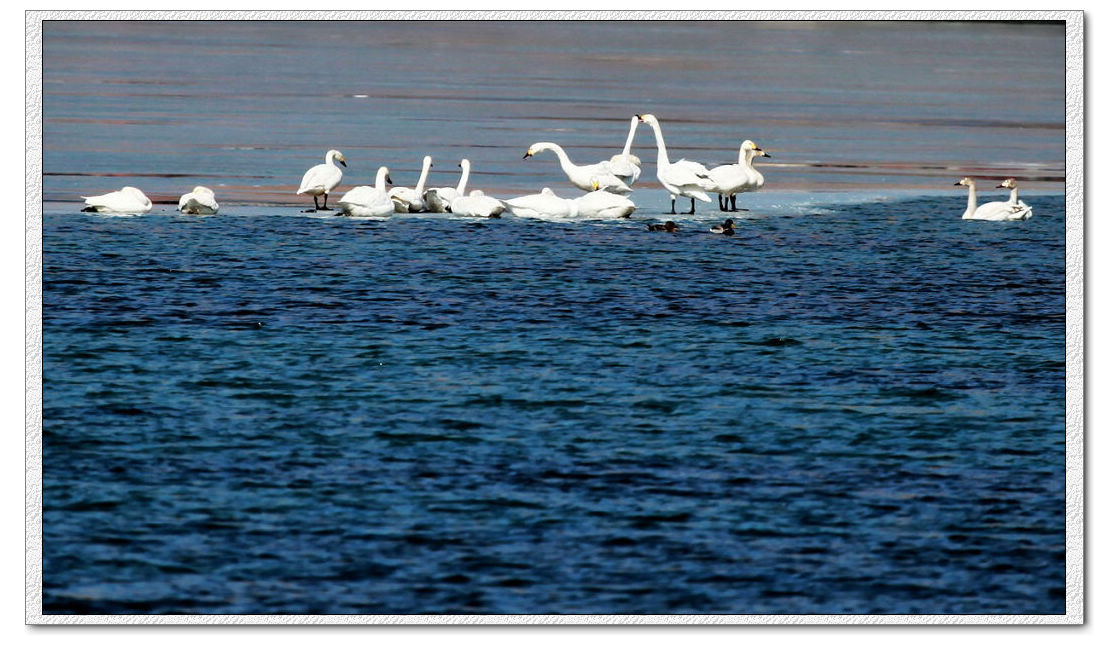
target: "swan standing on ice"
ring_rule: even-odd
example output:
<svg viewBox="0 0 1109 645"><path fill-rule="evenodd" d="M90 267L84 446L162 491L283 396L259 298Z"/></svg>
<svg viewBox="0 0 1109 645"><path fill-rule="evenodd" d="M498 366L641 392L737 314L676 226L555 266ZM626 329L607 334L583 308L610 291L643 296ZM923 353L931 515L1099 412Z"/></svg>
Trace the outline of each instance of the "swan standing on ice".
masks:
<svg viewBox="0 0 1109 645"><path fill-rule="evenodd" d="M770 157L770 155L760 148L752 140L745 140L742 144L739 152L738 163L719 166L711 169L708 177L715 183L720 211L729 212L727 201L730 197L731 212L737 211L735 200L737 193L750 192L760 189L764 183L764 177L753 167L753 159L756 155Z"/></svg>
<svg viewBox="0 0 1109 645"><path fill-rule="evenodd" d="M206 187L201 186L197 186L189 193L180 196L178 210L185 214L194 214L207 215L216 214L219 209L219 205L216 201L212 190Z"/></svg>
<svg viewBox="0 0 1109 645"><path fill-rule="evenodd" d="M622 153L611 157L608 163L609 167L614 175L630 187L637 181L641 173L641 161L638 156L631 154L630 150L639 121L638 117L632 116L629 133Z"/></svg>
<svg viewBox="0 0 1109 645"><path fill-rule="evenodd" d="M557 196L550 187L544 187L539 194L527 195L507 200L504 203L513 214L520 217L573 217L578 215L578 209L576 200L562 198Z"/></svg>
<svg viewBox="0 0 1109 645"><path fill-rule="evenodd" d="M1008 202L1014 214L1025 213L1018 219L1026 219L1032 216L1032 208L1019 199L1016 181L1012 178L1008 178L996 187L998 188L1006 188L1010 189L1010 197Z"/></svg>
<svg viewBox="0 0 1109 645"><path fill-rule="evenodd" d="M133 215L147 213L152 209L152 203L142 191L134 187L126 186L120 190L102 195L86 197L82 196L86 205L81 212L94 212L114 214L129 214Z"/></svg>
<svg viewBox="0 0 1109 645"><path fill-rule="evenodd" d="M689 197L691 201L691 209L687 214L695 214L695 199L711 203L706 191L713 190L714 185L709 176L709 171L701 164L683 159L671 164L669 161L667 151L659 123L656 117L650 113L636 117L651 126L654 132L658 150L657 167L657 177L665 189L671 193L672 208L670 213L675 214L675 201L677 196Z"/></svg>
<svg viewBox="0 0 1109 645"><path fill-rule="evenodd" d="M576 204L578 216L588 218L627 218L636 210L636 205L627 197L600 190L597 190L574 200Z"/></svg>
<svg viewBox="0 0 1109 645"><path fill-rule="evenodd" d="M968 186L968 198L967 207L963 214L961 219L997 221L1018 220L1025 219L1031 215L1031 209L1026 207L1022 209L1018 206L1013 206L1008 202L991 202L978 206L976 199L976 185L974 180L969 177L965 177L954 185Z"/></svg>
<svg viewBox="0 0 1109 645"><path fill-rule="evenodd" d="M395 212L394 201L388 196L388 186L392 183L387 166L381 166L377 173L375 186L358 186L349 191L340 198L338 203L340 211L345 215L357 217L384 217Z"/></svg>
<svg viewBox="0 0 1109 645"><path fill-rule="evenodd" d="M458 196L451 201L450 208L452 213L459 216L497 218L505 209L505 204L499 200L485 195L482 190L472 190L468 196Z"/></svg>
<svg viewBox="0 0 1109 645"><path fill-rule="evenodd" d="M470 172L471 165L469 159L462 159L459 165L462 170L462 174L456 188L449 187L429 189L424 195L426 209L431 212L435 212L439 213L450 212L450 207L452 200L459 196L464 195Z"/></svg>
<svg viewBox="0 0 1109 645"><path fill-rule="evenodd" d="M332 210L327 207L327 200L329 192L339 184L342 178L342 170L334 164L336 160L345 167L346 166L345 157L340 151L332 149L325 156L325 163L314 166L305 173L300 186L296 194L308 194L313 196L315 210ZM322 208L318 205L318 197L321 193L324 197L324 204Z"/></svg>
<svg viewBox="0 0 1109 645"><path fill-rule="evenodd" d="M405 187L394 187L388 193L390 198L394 201L396 213L412 213L421 212L426 208L423 196L425 185L429 170L433 165L431 156L424 156L422 170L417 184L414 189Z"/></svg>
<svg viewBox="0 0 1109 645"><path fill-rule="evenodd" d="M562 169L566 174L572 184L585 191L593 191L595 182L599 184L600 189L617 194L626 194L632 191L619 177L617 177L607 161L585 166L579 166L572 163L563 148L557 144L549 142L537 142L528 148L523 158L527 159L545 150L551 150L557 155Z"/></svg>

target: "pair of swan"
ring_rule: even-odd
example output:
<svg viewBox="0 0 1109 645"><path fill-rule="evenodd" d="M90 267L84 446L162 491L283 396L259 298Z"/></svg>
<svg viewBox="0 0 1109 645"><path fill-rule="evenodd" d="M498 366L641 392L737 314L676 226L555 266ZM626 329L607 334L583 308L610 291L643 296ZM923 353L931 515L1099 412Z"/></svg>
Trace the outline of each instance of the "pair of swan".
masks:
<svg viewBox="0 0 1109 645"><path fill-rule="evenodd" d="M709 171L703 164L683 159L671 164L657 117L651 114L637 115L639 121L648 124L654 132L657 148L657 179L671 195L671 214L675 214L675 201L678 196L690 197L691 209L687 214L695 214L695 200L712 203L706 192L715 190L716 186L709 175Z"/></svg>
<svg viewBox="0 0 1109 645"><path fill-rule="evenodd" d="M471 162L467 159L463 159L459 164L462 174L456 187L445 187L428 189L424 196L425 206L427 211L441 213L449 212L456 215L470 217L498 217L505 209L504 203L497 199L486 196L482 190L473 190L466 194L466 189L471 170Z"/></svg>
<svg viewBox="0 0 1109 645"><path fill-rule="evenodd" d="M340 182L342 178L342 170L333 162L337 161L345 167L346 165L345 157L340 151L333 149L326 153L324 163L311 167L304 175L300 186L296 194L308 194L313 196L315 210L332 210L327 208L327 199L329 194ZM321 193L324 197L324 203L322 209L319 204L318 197Z"/></svg>
<svg viewBox="0 0 1109 645"><path fill-rule="evenodd" d="M720 210L726 212L736 212L736 194L758 190L764 185L764 177L753 165L753 160L756 155L768 157L772 156L750 140L746 140L741 144L737 164L730 164L714 167L708 173L710 179L715 185ZM727 207L730 198L730 209Z"/></svg>
<svg viewBox="0 0 1109 645"><path fill-rule="evenodd" d="M636 155L631 154L631 147L639 120L633 116L625 144L621 153L614 155L609 159L588 165L578 165L573 163L563 148L557 144L550 142L538 142L531 145L522 158L527 159L543 151L552 151L558 158L561 167L573 185L582 190L591 192L599 189L608 192L620 195L624 195L633 191L630 187L639 178L641 161Z"/></svg>
<svg viewBox="0 0 1109 645"><path fill-rule="evenodd" d="M1016 181L1012 178L1005 179L997 188L1010 188L1010 197L1008 201L989 202L978 207L976 197L976 184L972 178L965 177L954 184L968 187L968 198L967 207L963 214L961 219L996 221L1024 220L1032 216L1032 208L1019 199Z"/></svg>
<svg viewBox="0 0 1109 645"><path fill-rule="evenodd" d="M626 197L597 189L583 196L574 199L560 198L548 187L544 187L539 194L528 195L507 200L503 202L514 215L522 217L549 218L613 218L628 217L636 208L635 204Z"/></svg>

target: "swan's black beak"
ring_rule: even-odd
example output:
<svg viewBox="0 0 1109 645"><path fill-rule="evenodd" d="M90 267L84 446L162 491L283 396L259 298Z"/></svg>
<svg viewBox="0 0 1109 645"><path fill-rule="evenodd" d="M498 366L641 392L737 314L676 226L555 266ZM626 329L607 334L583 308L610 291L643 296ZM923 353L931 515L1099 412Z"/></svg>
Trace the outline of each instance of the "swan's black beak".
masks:
<svg viewBox="0 0 1109 645"><path fill-rule="evenodd" d="M762 156L767 158L771 158L771 155L768 153L764 151L762 151Z"/></svg>
<svg viewBox="0 0 1109 645"><path fill-rule="evenodd" d="M388 174L385 179L386 179L387 184L392 185L393 183L390 176Z"/></svg>
<svg viewBox="0 0 1109 645"><path fill-rule="evenodd" d="M961 185L961 182L956 182L952 185L958 186Z"/></svg>
<svg viewBox="0 0 1109 645"><path fill-rule="evenodd" d="M347 165L345 161L344 160L340 160L339 163L343 165L342 166L346 167Z"/></svg>
<svg viewBox="0 0 1109 645"><path fill-rule="evenodd" d="M532 155L530 151L528 153L527 151L523 157L523 159L527 159L531 157Z"/></svg>
<svg viewBox="0 0 1109 645"><path fill-rule="evenodd" d="M643 120L643 119L642 115L638 114L635 115L639 122L642 122Z"/></svg>

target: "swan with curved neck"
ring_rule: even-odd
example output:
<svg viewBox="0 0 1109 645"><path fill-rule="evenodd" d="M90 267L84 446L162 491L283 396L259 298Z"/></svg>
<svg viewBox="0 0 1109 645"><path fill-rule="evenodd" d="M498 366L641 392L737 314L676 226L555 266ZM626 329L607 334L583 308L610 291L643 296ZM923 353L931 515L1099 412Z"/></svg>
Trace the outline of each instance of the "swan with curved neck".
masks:
<svg viewBox="0 0 1109 645"><path fill-rule="evenodd" d="M425 204L428 211L441 213L450 212L450 205L452 200L460 196L464 195L470 173L471 165L469 159L462 159L459 166L463 170L457 187L430 188L424 195Z"/></svg>
<svg viewBox="0 0 1109 645"><path fill-rule="evenodd" d="M340 151L333 149L326 153L324 163L311 167L304 175L300 186L296 194L309 194L313 196L315 210L332 210L327 207L327 199L329 192L339 184L342 178L342 170L333 162L337 161L345 167L346 166L345 157ZM324 197L324 204L322 208L318 205L318 197L321 193Z"/></svg>
<svg viewBox="0 0 1109 645"><path fill-rule="evenodd" d="M764 179L762 175L753 165L754 156L771 156L751 140L745 140L741 145L738 156L738 163L719 166L709 170L709 177L715 183L719 206L722 211L737 211L735 201L737 193L756 191L764 185ZM731 208L727 208L729 199Z"/></svg>
<svg viewBox="0 0 1109 645"><path fill-rule="evenodd" d="M1025 205L1021 208L1020 203L1013 205L1008 201L1000 201L977 205L976 185L974 180L969 177L965 177L954 184L968 187L968 195L967 206L961 219L996 221L1021 220L1031 216L1031 209ZM1004 182L1000 187L1007 187Z"/></svg>
<svg viewBox="0 0 1109 645"><path fill-rule="evenodd" d="M388 168L383 166L378 169L375 186L359 186L349 191L341 197L338 203L340 209L344 215L359 217L384 217L395 212L393 200L388 196L388 188L392 183Z"/></svg>
<svg viewBox="0 0 1109 645"><path fill-rule="evenodd" d="M415 188L401 187L393 187L388 193L395 205L395 210L399 213L420 212L424 210L425 204L423 196L429 170L433 165L431 156L424 156L421 173Z"/></svg>
<svg viewBox="0 0 1109 645"><path fill-rule="evenodd" d="M522 158L527 159L541 152L549 150L555 153L559 160L560 165L572 184L583 190L588 191L596 190L594 183L599 184L599 189L618 194L625 194L632 191L620 178L615 175L609 166L609 162L605 162L584 166L575 165L561 146L551 142L538 142L531 145Z"/></svg>
<svg viewBox="0 0 1109 645"><path fill-rule="evenodd" d="M675 214L675 201L678 196L690 197L691 209L687 214L695 214L695 200L711 203L706 191L714 190L715 185L710 178L708 169L699 163L682 159L674 163L670 162L659 122L653 114L636 115L640 121L648 124L654 132L658 151L657 162L657 177L663 186L671 195L671 214Z"/></svg>

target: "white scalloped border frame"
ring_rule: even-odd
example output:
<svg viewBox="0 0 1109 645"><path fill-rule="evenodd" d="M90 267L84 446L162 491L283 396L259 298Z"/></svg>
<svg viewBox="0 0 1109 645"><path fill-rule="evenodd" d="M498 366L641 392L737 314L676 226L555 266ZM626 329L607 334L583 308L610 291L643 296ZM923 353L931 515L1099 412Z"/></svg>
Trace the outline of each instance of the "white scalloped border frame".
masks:
<svg viewBox="0 0 1109 645"><path fill-rule="evenodd" d="M1084 292L1085 264L1084 171L1085 23L1082 11L497 11L29 11L25 12L26 180L25 261L26 324L25 391L26 624L36 625L684 625L786 624L793 625L981 625L1084 625L1085 556L1084 547L1084 385ZM146 20L551 20L860 20L883 21L918 20L1032 20L1065 22L1066 54L1066 224L1066 487L1066 615L619 615L603 614L565 615L42 615L42 590L42 463L42 22L46 20Z"/></svg>

